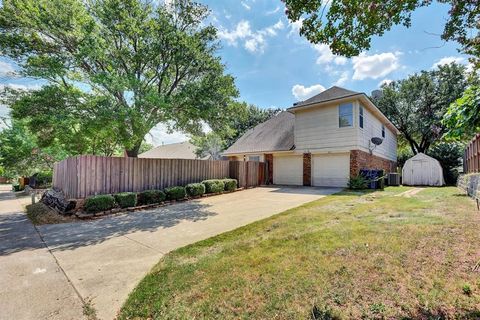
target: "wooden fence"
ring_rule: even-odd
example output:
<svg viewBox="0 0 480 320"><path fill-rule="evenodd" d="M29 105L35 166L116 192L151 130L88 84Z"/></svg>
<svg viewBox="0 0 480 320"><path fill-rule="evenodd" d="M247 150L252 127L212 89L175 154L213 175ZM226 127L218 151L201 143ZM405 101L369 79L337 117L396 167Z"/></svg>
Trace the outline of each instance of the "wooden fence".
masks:
<svg viewBox="0 0 480 320"><path fill-rule="evenodd" d="M480 134L476 134L474 138L470 141L465 150L463 164L464 168L464 172L467 173L480 172Z"/></svg>
<svg viewBox="0 0 480 320"><path fill-rule="evenodd" d="M55 164L53 178L53 187L60 189L64 192L67 198L84 198L91 195L102 194L110 194L129 191L136 192L151 189L162 189L173 186L184 186L189 183L198 182L207 179L233 178L239 180L239 187L254 187L265 183L265 167L264 163L248 161L222 161L178 159L159 159L116 157L86 156L68 158Z"/></svg>

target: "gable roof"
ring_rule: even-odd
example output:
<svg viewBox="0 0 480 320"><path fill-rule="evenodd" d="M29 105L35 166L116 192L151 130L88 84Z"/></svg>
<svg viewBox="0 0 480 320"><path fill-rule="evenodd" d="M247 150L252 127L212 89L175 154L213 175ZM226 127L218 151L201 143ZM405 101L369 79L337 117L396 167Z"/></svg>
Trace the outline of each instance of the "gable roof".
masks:
<svg viewBox="0 0 480 320"><path fill-rule="evenodd" d="M196 147L189 142L185 140L184 142L169 144L158 146L137 156L140 158L169 159L199 159L195 153Z"/></svg>
<svg viewBox="0 0 480 320"><path fill-rule="evenodd" d="M249 130L243 135L231 146L223 153L224 155L246 153L277 151L286 151L294 149L294 129L295 117L291 112L283 111L276 116L264 122Z"/></svg>
<svg viewBox="0 0 480 320"><path fill-rule="evenodd" d="M337 86L334 86L304 101L299 102L294 104L294 107L296 107L325 102L338 99L356 95L361 94L361 93L345 89Z"/></svg>

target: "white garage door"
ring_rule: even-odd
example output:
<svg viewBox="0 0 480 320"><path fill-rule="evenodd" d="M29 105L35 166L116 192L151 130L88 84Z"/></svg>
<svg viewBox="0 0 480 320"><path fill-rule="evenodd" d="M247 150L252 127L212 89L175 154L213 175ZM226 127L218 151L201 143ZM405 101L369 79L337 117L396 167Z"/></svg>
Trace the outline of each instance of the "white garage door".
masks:
<svg viewBox="0 0 480 320"><path fill-rule="evenodd" d="M273 168L273 179L274 184L289 185L303 185L303 155L287 156L278 156L274 155Z"/></svg>
<svg viewBox="0 0 480 320"><path fill-rule="evenodd" d="M319 186L346 187L348 182L350 167L350 154L326 154L324 155L312 155L312 186Z"/></svg>

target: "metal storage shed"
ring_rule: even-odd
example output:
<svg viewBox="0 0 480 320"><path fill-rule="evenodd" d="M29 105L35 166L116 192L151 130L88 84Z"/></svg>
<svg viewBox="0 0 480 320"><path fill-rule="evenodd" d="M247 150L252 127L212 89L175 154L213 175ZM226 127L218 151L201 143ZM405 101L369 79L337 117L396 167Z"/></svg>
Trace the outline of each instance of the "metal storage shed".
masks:
<svg viewBox="0 0 480 320"><path fill-rule="evenodd" d="M437 186L441 186L445 185L443 174L443 170L440 164L437 160L422 153L418 153L418 154L411 158L406 161L403 167L402 172L403 185L414 185Z"/></svg>

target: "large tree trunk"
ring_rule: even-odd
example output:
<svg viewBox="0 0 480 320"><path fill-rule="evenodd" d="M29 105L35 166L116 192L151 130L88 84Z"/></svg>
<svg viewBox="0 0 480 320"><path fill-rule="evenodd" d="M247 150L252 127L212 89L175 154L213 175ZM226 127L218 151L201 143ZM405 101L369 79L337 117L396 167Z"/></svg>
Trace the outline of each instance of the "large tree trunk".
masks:
<svg viewBox="0 0 480 320"><path fill-rule="evenodd" d="M135 144L133 148L127 149L125 151L126 156L129 157L138 157L138 153L142 143L142 141L140 141Z"/></svg>

